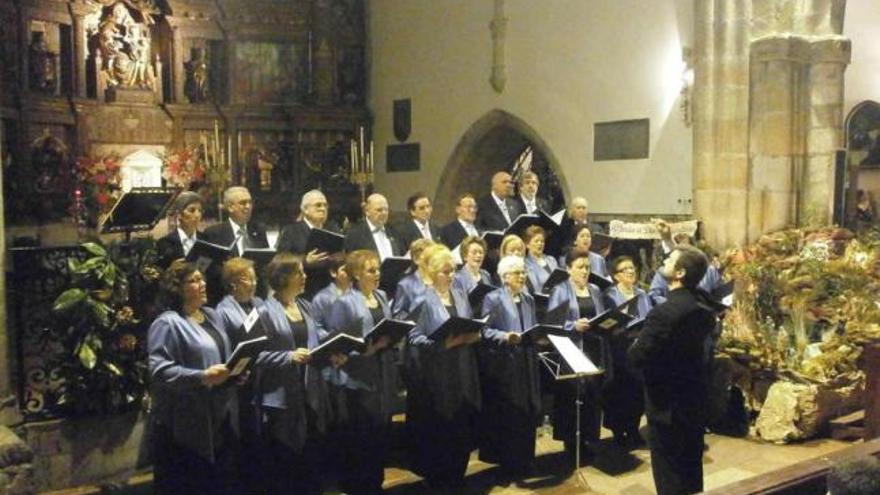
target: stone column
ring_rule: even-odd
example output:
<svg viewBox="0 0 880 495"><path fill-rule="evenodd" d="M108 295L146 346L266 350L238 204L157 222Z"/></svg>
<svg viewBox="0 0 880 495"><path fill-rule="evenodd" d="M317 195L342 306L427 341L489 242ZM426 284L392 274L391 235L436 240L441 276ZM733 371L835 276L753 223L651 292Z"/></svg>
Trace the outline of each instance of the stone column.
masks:
<svg viewBox="0 0 880 495"><path fill-rule="evenodd" d="M751 133L749 142L750 182L748 198L748 241L754 241L765 232L783 228L796 223L800 172L802 168L804 126L803 105L806 76L806 63L809 59L809 43L800 37L788 35L771 35L752 42L750 79L751 85L749 126Z"/></svg>
<svg viewBox="0 0 880 495"><path fill-rule="evenodd" d="M845 69L850 60L851 48L850 40L837 36L830 36L822 39L812 40L810 47L810 64L808 74L810 86L808 95L809 123L807 131L807 146L806 164L803 179L803 191L800 204L801 216L800 223L828 224L831 220L833 212L834 160L835 150L845 147L843 126L844 80Z"/></svg>
<svg viewBox="0 0 880 495"><path fill-rule="evenodd" d="M703 234L712 245L721 247L741 244L745 242L748 180L749 66L748 41L749 37L750 9L746 2L722 2L696 1L695 9L694 149L693 165L694 185L694 215L703 221Z"/></svg>

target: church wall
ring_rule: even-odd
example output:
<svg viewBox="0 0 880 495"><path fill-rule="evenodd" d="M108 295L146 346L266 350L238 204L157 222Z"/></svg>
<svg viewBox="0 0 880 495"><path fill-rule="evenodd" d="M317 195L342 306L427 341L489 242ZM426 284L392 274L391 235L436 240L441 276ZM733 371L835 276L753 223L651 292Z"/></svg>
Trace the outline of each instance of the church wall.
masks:
<svg viewBox="0 0 880 495"><path fill-rule="evenodd" d="M403 210L406 196L418 188L433 195L452 152L469 126L495 108L508 112L530 125L555 157L566 196L583 195L589 199L591 212L615 214L678 214L690 212L692 130L684 124L680 107L683 68L682 47L692 44L693 0L660 1L620 0L554 0L550 1L508 0L503 2L507 23L505 47L506 86L500 95L489 85L493 47L488 23L493 19L494 2L372 0L369 11L370 81L369 107L373 110L377 168L376 187L389 196L392 209ZM593 162L593 126L595 122L651 118L649 159ZM421 171L387 173L385 169L385 145L398 143L393 132L392 109L393 99L412 98L412 132L407 142L421 143ZM473 184L476 192L486 192L488 184Z"/></svg>
<svg viewBox="0 0 880 495"><path fill-rule="evenodd" d="M866 100L880 101L880 48L880 2L869 0L851 0L847 2L843 34L852 40L852 60L845 73L845 92L844 115L848 114L853 107L860 102Z"/></svg>

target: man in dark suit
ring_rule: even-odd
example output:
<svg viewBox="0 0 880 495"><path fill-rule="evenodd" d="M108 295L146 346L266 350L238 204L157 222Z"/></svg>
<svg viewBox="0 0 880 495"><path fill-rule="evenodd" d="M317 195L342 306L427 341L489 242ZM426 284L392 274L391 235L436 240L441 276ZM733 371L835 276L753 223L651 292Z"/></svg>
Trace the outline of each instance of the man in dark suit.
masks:
<svg viewBox="0 0 880 495"><path fill-rule="evenodd" d="M520 213L519 207L513 199L513 184L510 174L503 172L498 172L492 177L490 194L479 199L477 204L478 208L476 223L477 228L483 231L489 230L494 231L503 231L515 220Z"/></svg>
<svg viewBox="0 0 880 495"><path fill-rule="evenodd" d="M407 198L407 207L411 218L399 224L396 229L398 233L401 246L402 249L408 251L412 242L418 239L423 238L439 242L440 240L440 228L431 220L432 208L430 199L423 192L418 192Z"/></svg>
<svg viewBox="0 0 880 495"><path fill-rule="evenodd" d="M364 205L365 217L364 221L351 226L346 234L344 245L347 252L359 249L368 249L377 252L381 261L390 256L402 256L405 252L397 240L393 230L386 226L389 214L389 208L387 200L382 194L374 193L369 196Z"/></svg>
<svg viewBox="0 0 880 495"><path fill-rule="evenodd" d="M554 212L548 211L550 207L549 202L545 199L537 196L540 183L538 175L531 171L527 171L523 175L519 185L519 190L520 194L515 198L519 207L521 213L536 213L539 209L551 214Z"/></svg>
<svg viewBox="0 0 880 495"><path fill-rule="evenodd" d="M458 197L455 209L457 218L442 228L440 234L442 242L451 249L455 249L462 241L466 237L470 235L475 236L480 234L474 223L477 215L477 205L473 195L469 193L465 193Z"/></svg>
<svg viewBox="0 0 880 495"><path fill-rule="evenodd" d="M316 189L306 192L302 197L300 206L301 214L301 219L284 227L279 236L276 246L277 252L288 252L304 257L304 268L307 276L304 296L310 300L312 296L330 283L331 279L329 272L329 256L336 253L319 252L316 248L307 252L308 239L312 229L316 228L339 233L339 229L333 222L328 220L328 212L329 206L325 195L320 191Z"/></svg>
<svg viewBox="0 0 880 495"><path fill-rule="evenodd" d="M268 248L269 244L265 229L255 222L251 222L253 207L252 197L247 188L239 186L234 186L224 190L223 201L223 206L228 215L227 221L215 224L206 229L203 236L206 241L217 245L228 246L234 244L232 256L241 256L246 248ZM209 304L216 304L222 298L223 290L220 273L221 269L220 263L212 263L206 273ZM258 291L261 295L265 293L265 285L262 281Z"/></svg>
<svg viewBox="0 0 880 495"><path fill-rule="evenodd" d="M708 260L702 252L692 246L677 246L666 260L661 271L669 281L670 291L666 302L653 308L646 318L643 330L629 350L628 359L633 368L641 371L644 378L653 477L658 495L676 495L702 492L703 487L702 455L704 446L703 439L707 417L711 357L713 351L712 338L717 318L711 308L702 302L704 297L697 288L708 267Z"/></svg>
<svg viewBox="0 0 880 495"><path fill-rule="evenodd" d="M205 230L204 235L207 241L220 245L228 246L235 242L233 249L235 255L240 256L246 248L268 248L269 244L265 229L259 224L250 222L253 210L252 198L247 188L239 186L234 186L225 190L223 198L223 205L228 215L227 221L212 225Z"/></svg>

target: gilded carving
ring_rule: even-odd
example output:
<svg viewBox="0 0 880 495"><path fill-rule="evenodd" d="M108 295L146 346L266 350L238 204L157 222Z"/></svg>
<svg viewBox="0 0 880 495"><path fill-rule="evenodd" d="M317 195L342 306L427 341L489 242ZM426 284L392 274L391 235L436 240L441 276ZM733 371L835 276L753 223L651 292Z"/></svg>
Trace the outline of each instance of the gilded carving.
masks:
<svg viewBox="0 0 880 495"><path fill-rule="evenodd" d="M101 2L107 5L111 5L101 18L97 28L97 48L101 63L100 69L108 88L117 87L155 90L156 86L156 77L151 62L151 35L149 27L153 22L152 17L157 11L151 2L145 1L136 2L128 0L114 2Z"/></svg>

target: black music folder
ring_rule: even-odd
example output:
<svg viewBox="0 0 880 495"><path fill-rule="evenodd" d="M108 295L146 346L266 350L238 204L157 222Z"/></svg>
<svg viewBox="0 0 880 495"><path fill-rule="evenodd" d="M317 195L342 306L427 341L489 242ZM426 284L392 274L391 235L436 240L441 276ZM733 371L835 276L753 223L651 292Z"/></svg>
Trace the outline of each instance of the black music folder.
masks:
<svg viewBox="0 0 880 495"><path fill-rule="evenodd" d="M614 282L610 279L592 272L591 272L589 276L588 282L597 286L601 290L603 291L614 285Z"/></svg>
<svg viewBox="0 0 880 495"><path fill-rule="evenodd" d="M602 313L589 320L590 328L608 332L612 331L618 327L624 327L635 319L632 315L628 314L629 306L635 302L636 296L617 306Z"/></svg>
<svg viewBox="0 0 880 495"><path fill-rule="evenodd" d="M564 302L546 312L543 323L545 324L558 326L563 325L567 317L570 306L568 302Z"/></svg>
<svg viewBox="0 0 880 495"><path fill-rule="evenodd" d="M237 344L225 364L230 371L230 377L236 377L247 371L256 359L259 353L265 349L268 343L268 338L264 335L252 339L243 341Z"/></svg>
<svg viewBox="0 0 880 495"><path fill-rule="evenodd" d="M258 266L263 266L268 264L278 252L273 248L252 248L248 247L244 251L241 257L251 260Z"/></svg>
<svg viewBox="0 0 880 495"><path fill-rule="evenodd" d="M488 320L488 316L481 319L474 319L452 316L431 334L431 338L436 342L441 340L446 341L454 337L465 335L472 335L474 338L474 343L480 340L481 334L481 330L485 327Z"/></svg>
<svg viewBox="0 0 880 495"><path fill-rule="evenodd" d="M570 332L566 331L562 325L537 324L524 331L521 335L524 343L535 344L541 344L545 343L547 339L547 335L556 335L567 336Z"/></svg>
<svg viewBox="0 0 880 495"><path fill-rule="evenodd" d="M520 215L515 219L514 219L504 232L504 236L514 234L522 237L526 229L534 225L541 225L541 217L537 214L531 214L525 213Z"/></svg>
<svg viewBox="0 0 880 495"><path fill-rule="evenodd" d="M486 242L488 250L495 250L500 248L500 245L505 235L505 233L501 231L485 231L481 234L481 238Z"/></svg>
<svg viewBox="0 0 880 495"><path fill-rule="evenodd" d="M345 333L339 333L309 352L311 358L310 363L320 366L330 361L329 360L330 356L337 354L347 355L352 352L365 352L366 345L363 339L349 335Z"/></svg>
<svg viewBox="0 0 880 495"><path fill-rule="evenodd" d="M482 302L486 295L491 292L499 288L489 284L486 284L480 281L468 292L468 299L473 309L474 308L478 307Z"/></svg>
<svg viewBox="0 0 880 495"><path fill-rule="evenodd" d="M205 241L197 238L195 243L186 257L186 260L195 264L198 270L203 273L213 264L221 265L228 259L234 256L235 243L234 242L228 246L224 246Z"/></svg>
<svg viewBox="0 0 880 495"><path fill-rule="evenodd" d="M373 342L386 335L390 340L389 346L393 346L408 334L416 325L413 321L393 319L386 318L376 323L364 339L368 342ZM420 307L416 309L420 311Z"/></svg>
<svg viewBox="0 0 880 495"><path fill-rule="evenodd" d="M344 251L344 241L345 237L343 235L326 230L317 228L312 228L307 240L306 251L307 253L317 249L318 252L323 252L328 254L332 254Z"/></svg>
<svg viewBox="0 0 880 495"><path fill-rule="evenodd" d="M413 265L411 258L401 257L396 257L393 256L385 258L382 262L380 269L380 280L379 287L389 294L393 294L396 289L398 283L407 273Z"/></svg>
<svg viewBox="0 0 880 495"><path fill-rule="evenodd" d="M570 278L570 274L567 270L559 268L555 268L550 274L541 289L541 293L549 294L552 289L557 285L568 280Z"/></svg>
<svg viewBox="0 0 880 495"><path fill-rule="evenodd" d="M551 215L543 210L539 209L537 213L540 219L540 225L549 233L560 226L561 226L565 216L566 211L564 208Z"/></svg>

